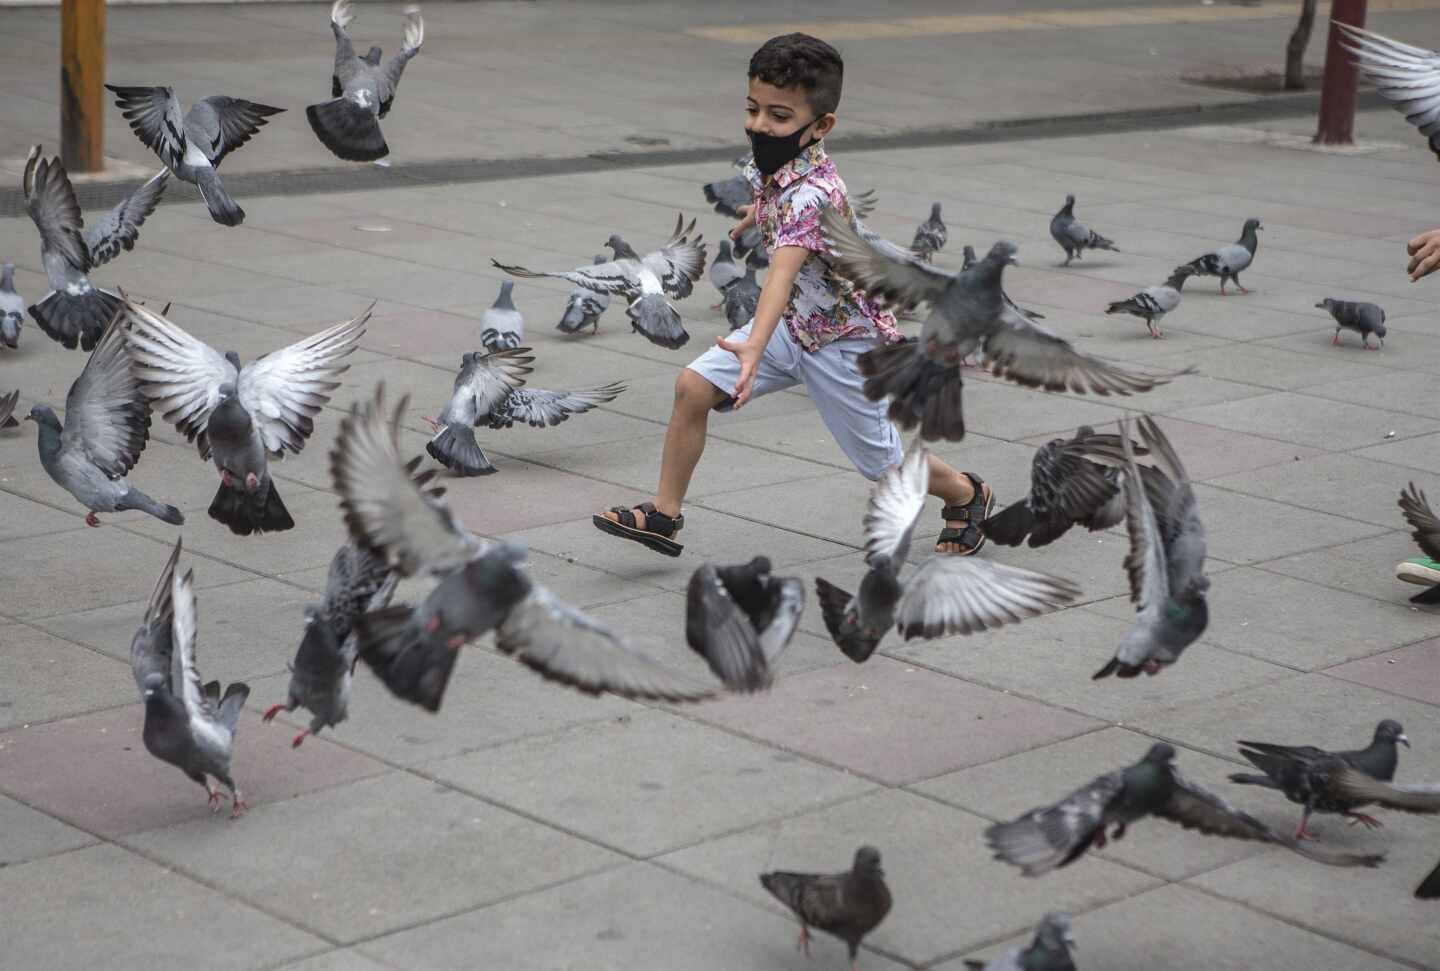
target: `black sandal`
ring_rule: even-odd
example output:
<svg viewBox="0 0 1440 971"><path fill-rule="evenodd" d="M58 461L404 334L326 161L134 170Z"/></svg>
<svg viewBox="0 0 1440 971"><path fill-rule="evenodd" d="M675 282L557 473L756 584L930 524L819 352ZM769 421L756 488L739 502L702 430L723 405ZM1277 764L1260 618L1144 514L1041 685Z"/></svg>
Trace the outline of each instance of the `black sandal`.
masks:
<svg viewBox="0 0 1440 971"><path fill-rule="evenodd" d="M603 532L639 543L656 552L673 557L681 556L684 546L673 541L674 537L684 525L684 514L671 517L658 511L653 503L645 502L633 507L612 507L610 511L617 514L619 523L600 514L592 515L592 523ZM644 529L639 528L634 512L637 508L643 514L647 525Z"/></svg>
<svg viewBox="0 0 1440 971"><path fill-rule="evenodd" d="M959 552L945 553L937 551L935 555L958 556L969 556L979 552L986 542L986 536L978 527L979 523L989 517L994 505L994 494L979 476L969 473L963 473L973 484L975 496L967 505L944 506L941 511L942 521L958 520L967 523L961 530L945 525L936 541L936 547L948 543L955 543L967 548Z"/></svg>

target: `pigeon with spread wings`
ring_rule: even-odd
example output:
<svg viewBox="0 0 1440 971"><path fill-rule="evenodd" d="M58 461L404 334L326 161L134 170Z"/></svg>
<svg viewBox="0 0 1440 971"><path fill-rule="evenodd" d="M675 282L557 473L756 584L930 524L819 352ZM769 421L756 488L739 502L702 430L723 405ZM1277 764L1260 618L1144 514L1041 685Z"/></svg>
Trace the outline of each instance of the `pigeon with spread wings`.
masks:
<svg viewBox="0 0 1440 971"><path fill-rule="evenodd" d="M804 583L797 577L774 577L769 557L759 555L746 564L731 566L703 565L692 574L687 591L686 636L691 649L704 658L718 678L732 691L752 692L768 688L773 680L773 666L790 642L799 622L804 606Z"/></svg>
<svg viewBox="0 0 1440 971"><path fill-rule="evenodd" d="M1350 41L1346 48L1353 56L1363 78L1375 86L1383 97L1426 137L1431 150L1440 158L1440 53L1406 44L1356 26L1336 21L1336 25Z"/></svg>
<svg viewBox="0 0 1440 971"><path fill-rule="evenodd" d="M347 29L354 18L350 0L336 0L331 10L331 25L335 40L334 71L332 77L332 100L307 106L306 115L312 130L324 145L342 160L362 162L378 160L390 153L378 122L388 114L406 65L419 51L424 39L424 23L418 7L406 8L401 50L382 64L380 48L372 46L364 56L357 56Z"/></svg>

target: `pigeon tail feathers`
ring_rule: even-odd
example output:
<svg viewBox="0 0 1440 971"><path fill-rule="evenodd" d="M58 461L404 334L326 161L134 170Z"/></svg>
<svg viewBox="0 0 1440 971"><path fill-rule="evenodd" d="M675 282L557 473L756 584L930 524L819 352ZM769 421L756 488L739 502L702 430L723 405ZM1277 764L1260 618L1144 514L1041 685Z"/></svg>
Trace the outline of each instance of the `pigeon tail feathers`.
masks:
<svg viewBox="0 0 1440 971"><path fill-rule="evenodd" d="M438 712L459 651L424 636L418 624L412 620L413 610L407 605L395 605L366 613L356 619L355 628L360 657L395 696L433 712Z"/></svg>
<svg viewBox="0 0 1440 971"><path fill-rule="evenodd" d="M317 138L334 154L342 160L357 162L370 162L383 158L390 153L374 112L342 97L306 107L306 117Z"/></svg>
<svg viewBox="0 0 1440 971"><path fill-rule="evenodd" d="M426 444L426 451L437 461L450 470L464 476L471 477L491 474L497 471L477 442L472 429L466 425L453 423L446 426Z"/></svg>
<svg viewBox="0 0 1440 971"><path fill-rule="evenodd" d="M243 223L245 216L243 209L230 197L213 167L207 166L196 170L196 184L214 221L228 227L234 227Z"/></svg>
<svg viewBox="0 0 1440 971"><path fill-rule="evenodd" d="M889 398L888 417L903 429L910 430L919 425L921 439L959 441L965 436L962 395L963 384L958 365L942 365L930 360L916 342L904 342L875 348L859 356L857 363L861 374L866 378L863 387L865 396L874 402Z"/></svg>
<svg viewBox="0 0 1440 971"><path fill-rule="evenodd" d="M846 656L856 663L863 663L872 655L879 643L879 638L869 638L847 627L846 621L849 607L853 599L852 595L818 576L815 581L815 590L825 625L833 640Z"/></svg>
<svg viewBox="0 0 1440 971"><path fill-rule="evenodd" d="M184 516L176 507L156 501L132 486L117 505L117 510L137 509L171 525L184 525Z"/></svg>
<svg viewBox="0 0 1440 971"><path fill-rule="evenodd" d="M227 526L233 534L244 536L260 533L285 531L294 527L294 522L280 497L274 482L272 478L266 482L264 492L247 493L222 484L218 489L208 511L211 518Z"/></svg>
<svg viewBox="0 0 1440 971"><path fill-rule="evenodd" d="M93 287L76 296L62 291L53 291L38 303L28 308L29 313L44 333L68 349L74 349L78 345L87 352L95 347L112 321L124 307L123 301L116 295L104 290Z"/></svg>
<svg viewBox="0 0 1440 971"><path fill-rule="evenodd" d="M679 314L662 294L654 293L641 295L628 306L627 313L631 320L633 329L655 344L668 349L678 349L688 342L690 335L685 331Z"/></svg>

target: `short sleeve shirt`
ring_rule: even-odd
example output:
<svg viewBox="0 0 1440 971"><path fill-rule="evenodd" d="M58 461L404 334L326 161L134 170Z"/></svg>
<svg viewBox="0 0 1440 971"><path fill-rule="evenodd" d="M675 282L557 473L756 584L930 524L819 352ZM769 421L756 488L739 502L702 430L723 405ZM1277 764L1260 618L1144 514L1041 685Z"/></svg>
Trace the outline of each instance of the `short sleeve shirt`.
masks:
<svg viewBox="0 0 1440 971"><path fill-rule="evenodd" d="M845 185L820 141L816 142L766 180L752 162L743 171L756 193L756 219L764 247L771 252L780 247L797 246L813 251L798 273L781 322L800 346L811 354L834 340L872 338L891 344L901 339L894 316L835 272L821 228L821 214L826 207L833 207L847 219L853 218Z"/></svg>

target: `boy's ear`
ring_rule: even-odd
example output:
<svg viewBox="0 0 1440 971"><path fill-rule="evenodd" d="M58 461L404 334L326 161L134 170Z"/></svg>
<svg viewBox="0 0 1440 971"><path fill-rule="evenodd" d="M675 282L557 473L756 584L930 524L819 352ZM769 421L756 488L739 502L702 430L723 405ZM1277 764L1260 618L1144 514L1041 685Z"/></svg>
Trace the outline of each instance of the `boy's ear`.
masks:
<svg viewBox="0 0 1440 971"><path fill-rule="evenodd" d="M837 116L833 113L827 113L817 118L812 129L815 135L816 140L823 138L833 131L837 122Z"/></svg>

